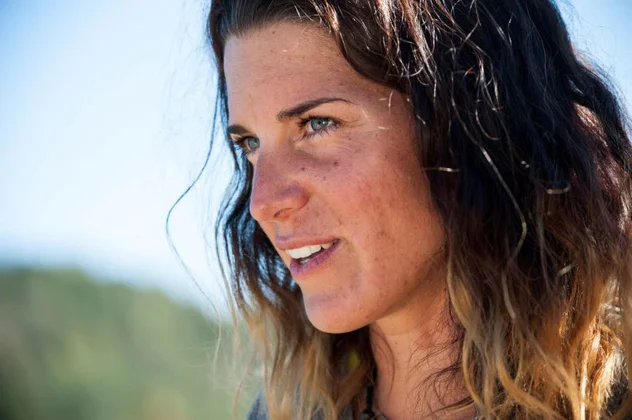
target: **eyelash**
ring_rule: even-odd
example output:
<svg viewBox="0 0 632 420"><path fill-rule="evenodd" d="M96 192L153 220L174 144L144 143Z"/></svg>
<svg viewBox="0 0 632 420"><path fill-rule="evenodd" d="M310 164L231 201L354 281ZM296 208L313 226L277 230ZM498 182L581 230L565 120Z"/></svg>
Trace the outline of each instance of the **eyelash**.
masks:
<svg viewBox="0 0 632 420"><path fill-rule="evenodd" d="M305 139L310 139L318 135L327 134L330 130L339 127L339 121L333 118L324 116L314 115L309 115L305 117L300 119L298 124L299 128L304 129L312 120L323 119L329 120L330 124L320 130L307 133L302 137ZM246 140L254 136L245 136L233 141L234 143L246 156L255 151L253 150L248 150L246 144Z"/></svg>

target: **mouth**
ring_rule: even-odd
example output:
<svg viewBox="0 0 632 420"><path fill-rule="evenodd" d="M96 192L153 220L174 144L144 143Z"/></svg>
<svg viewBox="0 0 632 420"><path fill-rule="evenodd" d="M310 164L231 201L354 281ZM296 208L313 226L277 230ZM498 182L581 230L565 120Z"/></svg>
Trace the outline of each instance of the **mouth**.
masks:
<svg viewBox="0 0 632 420"><path fill-rule="evenodd" d="M327 243L307 246L299 248L291 249L286 249L287 254L291 257L290 270L293 277L305 276L307 274L312 272L321 267L326 263L339 247L340 243L339 239L336 239Z"/></svg>

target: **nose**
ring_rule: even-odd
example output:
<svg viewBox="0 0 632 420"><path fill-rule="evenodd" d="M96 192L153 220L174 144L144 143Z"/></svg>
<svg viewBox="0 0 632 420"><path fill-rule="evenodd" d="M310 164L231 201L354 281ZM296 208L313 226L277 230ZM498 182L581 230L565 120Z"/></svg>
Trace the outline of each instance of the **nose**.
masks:
<svg viewBox="0 0 632 420"><path fill-rule="evenodd" d="M293 215L298 210L305 206L309 198L307 191L297 175L295 158L280 153L262 153L258 156L254 170L250 200L250 212L253 218L259 222L276 222L285 220Z"/></svg>

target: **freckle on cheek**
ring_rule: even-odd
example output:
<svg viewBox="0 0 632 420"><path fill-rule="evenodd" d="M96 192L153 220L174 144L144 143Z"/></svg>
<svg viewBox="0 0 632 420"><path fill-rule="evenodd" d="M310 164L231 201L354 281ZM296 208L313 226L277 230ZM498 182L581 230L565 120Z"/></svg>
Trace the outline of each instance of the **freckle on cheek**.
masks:
<svg viewBox="0 0 632 420"><path fill-rule="evenodd" d="M333 163L334 168L335 167L338 167L339 165L339 163L336 159Z"/></svg>

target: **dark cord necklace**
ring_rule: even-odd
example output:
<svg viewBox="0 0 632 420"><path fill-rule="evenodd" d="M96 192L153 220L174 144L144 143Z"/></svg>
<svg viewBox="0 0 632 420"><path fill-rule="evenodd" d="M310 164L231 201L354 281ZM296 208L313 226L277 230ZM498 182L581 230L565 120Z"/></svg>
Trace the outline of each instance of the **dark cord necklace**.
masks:
<svg viewBox="0 0 632 420"><path fill-rule="evenodd" d="M366 399L365 408L362 412L360 418L362 420L373 420L380 419L387 420L383 415L378 416L374 411L373 406L374 388L377 381L377 367L378 366L374 365L372 371L372 377L370 382L366 390Z"/></svg>

